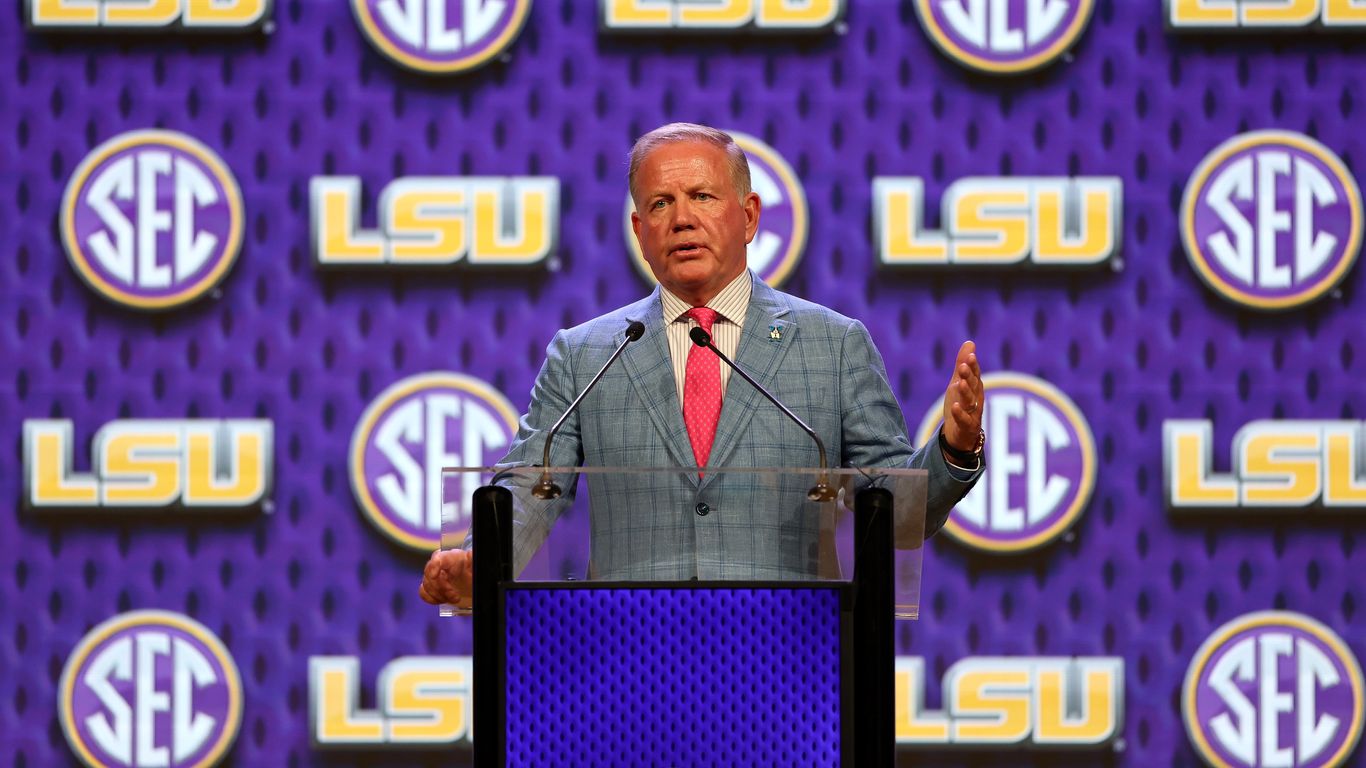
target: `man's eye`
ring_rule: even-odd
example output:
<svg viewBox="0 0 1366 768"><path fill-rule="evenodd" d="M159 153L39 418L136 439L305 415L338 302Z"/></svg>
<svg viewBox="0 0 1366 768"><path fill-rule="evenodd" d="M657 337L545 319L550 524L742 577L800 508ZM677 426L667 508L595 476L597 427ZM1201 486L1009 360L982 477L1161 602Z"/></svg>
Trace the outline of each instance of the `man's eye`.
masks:
<svg viewBox="0 0 1366 768"><path fill-rule="evenodd" d="M653 202L652 208L657 209L661 209L665 204L664 200L660 199Z"/></svg>
<svg viewBox="0 0 1366 768"><path fill-rule="evenodd" d="M696 198L700 200L708 200L713 198L709 193L701 192L696 194Z"/></svg>

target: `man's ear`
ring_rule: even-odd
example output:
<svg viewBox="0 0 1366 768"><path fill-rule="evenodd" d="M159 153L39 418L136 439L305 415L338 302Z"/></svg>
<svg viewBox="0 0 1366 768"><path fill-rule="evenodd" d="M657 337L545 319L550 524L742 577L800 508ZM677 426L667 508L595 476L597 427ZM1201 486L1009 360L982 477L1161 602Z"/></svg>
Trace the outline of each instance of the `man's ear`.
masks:
<svg viewBox="0 0 1366 768"><path fill-rule="evenodd" d="M746 243L751 242L756 235L762 208L762 204L758 194L751 191L743 200L742 205L746 219Z"/></svg>

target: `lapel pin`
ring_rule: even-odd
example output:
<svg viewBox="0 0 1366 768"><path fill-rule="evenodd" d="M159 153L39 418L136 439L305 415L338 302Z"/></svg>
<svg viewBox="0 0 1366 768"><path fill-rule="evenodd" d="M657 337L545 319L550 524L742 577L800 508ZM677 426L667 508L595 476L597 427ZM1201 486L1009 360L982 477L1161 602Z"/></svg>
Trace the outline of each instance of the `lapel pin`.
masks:
<svg viewBox="0 0 1366 768"><path fill-rule="evenodd" d="M782 337L781 332L783 327L779 325L774 325L769 327L769 337L771 341L780 341Z"/></svg>

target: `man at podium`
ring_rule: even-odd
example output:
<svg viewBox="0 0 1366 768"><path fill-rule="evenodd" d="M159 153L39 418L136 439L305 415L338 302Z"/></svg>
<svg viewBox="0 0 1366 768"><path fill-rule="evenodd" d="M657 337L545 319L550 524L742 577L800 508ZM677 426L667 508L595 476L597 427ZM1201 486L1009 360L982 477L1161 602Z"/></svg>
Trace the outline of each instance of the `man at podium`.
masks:
<svg viewBox="0 0 1366 768"><path fill-rule="evenodd" d="M808 423L840 466L926 469L929 481L926 536L941 528L950 510L971 488L983 470L982 381L973 341L959 348L943 401L943 425L935 443L916 449L909 442L905 419L888 382L883 362L863 324L826 308L770 288L747 269L746 247L756 234L761 211L745 155L728 134L705 126L674 122L643 135L632 148L628 174L634 235L660 286L647 298L555 335L532 391L531 402L504 465L541 465L548 430L621 346L621 353L554 437L548 466L724 467L812 467L820 460L813 441L718 356L693 338L700 327L716 348ZM674 487L655 492L646 505L592 496L592 572L596 578L656 580L804 578L815 574L804 527L793 547L790 522L773 518L772 499L754 498L723 475L680 472ZM427 602L469 605L472 557L467 549L435 552L425 569L419 595ZM640 332L638 341L626 343L628 328Z"/></svg>

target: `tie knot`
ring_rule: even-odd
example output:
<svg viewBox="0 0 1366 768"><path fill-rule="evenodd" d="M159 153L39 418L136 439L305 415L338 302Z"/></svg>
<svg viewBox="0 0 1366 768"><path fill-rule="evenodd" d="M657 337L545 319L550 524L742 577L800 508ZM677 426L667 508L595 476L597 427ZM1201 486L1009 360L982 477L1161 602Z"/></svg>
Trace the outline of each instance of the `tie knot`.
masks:
<svg viewBox="0 0 1366 768"><path fill-rule="evenodd" d="M687 311L684 315L695 320L702 329L708 333L711 333L712 327L719 313L716 310L706 307L696 307Z"/></svg>

